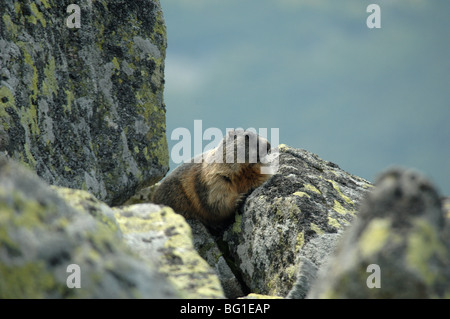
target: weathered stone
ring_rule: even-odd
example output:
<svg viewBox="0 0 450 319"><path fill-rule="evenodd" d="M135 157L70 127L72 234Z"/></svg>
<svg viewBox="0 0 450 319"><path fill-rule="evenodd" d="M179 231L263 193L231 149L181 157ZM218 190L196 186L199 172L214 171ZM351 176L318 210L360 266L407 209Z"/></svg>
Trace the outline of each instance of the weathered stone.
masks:
<svg viewBox="0 0 450 319"><path fill-rule="evenodd" d="M336 244L341 235L341 231L337 233L332 233L324 234L315 238L312 238L308 243L304 245L300 251L296 261L298 265L298 270L295 284L286 297L292 299L304 299L311 288L316 279L319 268L323 267L330 255L332 255L336 247Z"/></svg>
<svg viewBox="0 0 450 319"><path fill-rule="evenodd" d="M348 225L354 218L359 202L371 185L368 181L341 170L337 165L323 160L309 152L279 145L279 170L273 177L248 196L241 213L236 215L236 222L224 233L224 238L248 288L253 292L267 295L286 296L296 282L302 259L308 258L316 267L320 267L323 260L332 249L333 236L337 237L338 232ZM314 253L314 249L324 249L324 252ZM311 246L311 251L306 254L306 249Z"/></svg>
<svg viewBox="0 0 450 319"><path fill-rule="evenodd" d="M75 208L68 204L57 193L31 172L5 159L0 159L0 298L167 298L179 296L164 276L158 273L153 263L143 261L126 248L115 231L111 231L111 224L99 222L83 209L87 207L82 205ZM67 287L68 267L73 264L80 266L80 278L81 288L71 288ZM72 198L72 202L83 201Z"/></svg>
<svg viewBox="0 0 450 319"><path fill-rule="evenodd" d="M214 269L219 279L225 295L228 298L234 299L245 295L242 287L234 272L230 267L228 263L234 264L232 260L230 260L228 255L223 253L220 248L219 245L223 248L227 244L222 241L220 237L212 235L200 221L192 219L187 219L188 224L190 225L192 230L194 247L202 258Z"/></svg>
<svg viewBox="0 0 450 319"><path fill-rule="evenodd" d="M282 299L282 297L274 296L264 295L252 293L248 294L248 295L238 299Z"/></svg>
<svg viewBox="0 0 450 319"><path fill-rule="evenodd" d="M183 298L225 298L220 282L212 268L198 254L193 245L191 229L182 216L176 213L170 208L152 204L136 204L134 205L114 208L116 218L122 231L124 240L130 248L143 258L156 262L160 272L164 274L179 292Z"/></svg>
<svg viewBox="0 0 450 319"><path fill-rule="evenodd" d="M0 11L0 152L28 166L50 184L87 190L107 204L120 204L134 193L138 187L156 182L164 176L168 169L168 151L165 130L165 109L163 98L166 33L162 12L158 0L114 1L98 1L80 0L75 3L81 7L81 28L69 28L64 21L73 13L65 11L72 1L43 0L39 1L2 0Z"/></svg>
<svg viewBox="0 0 450 319"><path fill-rule="evenodd" d="M125 201L123 205L130 205L137 204L148 203L152 202L152 198L153 194L160 183L156 183L156 184L146 187L139 189L135 194Z"/></svg>
<svg viewBox="0 0 450 319"><path fill-rule="evenodd" d="M108 226L112 231L117 233L120 238L121 235L120 228L115 218L113 209L108 206L93 196L93 195L86 191L54 186L50 187L55 191L64 199L66 203L75 209L88 213L99 221Z"/></svg>
<svg viewBox="0 0 450 319"><path fill-rule="evenodd" d="M383 174L376 183L376 187L368 196L362 205L358 217L342 238L335 255L329 262L327 266L320 271L320 275L310 292L307 298L437 298L450 297L450 237L445 226L449 224L449 217L443 213L441 201L432 184L422 175L414 171L399 168L390 170ZM371 269L370 265L378 266L379 270ZM371 287L379 283L379 287Z"/></svg>

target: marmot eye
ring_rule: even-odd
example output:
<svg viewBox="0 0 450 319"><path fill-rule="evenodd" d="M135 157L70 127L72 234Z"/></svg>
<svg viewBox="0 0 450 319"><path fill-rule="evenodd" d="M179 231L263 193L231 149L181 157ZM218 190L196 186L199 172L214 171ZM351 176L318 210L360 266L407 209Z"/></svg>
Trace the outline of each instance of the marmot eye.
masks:
<svg viewBox="0 0 450 319"><path fill-rule="evenodd" d="M228 176L222 175L222 177L226 182L231 183L231 180Z"/></svg>

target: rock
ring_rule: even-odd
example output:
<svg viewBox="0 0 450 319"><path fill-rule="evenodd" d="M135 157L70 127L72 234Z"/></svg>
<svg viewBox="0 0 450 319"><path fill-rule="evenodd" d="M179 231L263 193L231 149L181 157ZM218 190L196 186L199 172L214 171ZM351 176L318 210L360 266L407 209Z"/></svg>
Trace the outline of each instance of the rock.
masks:
<svg viewBox="0 0 450 319"><path fill-rule="evenodd" d="M193 245L191 229L182 216L176 213L170 208L152 204L135 204L114 209L116 218L122 231L124 240L130 248L143 258L150 261L156 261L160 272L164 274L180 293L182 298L197 299L202 298L225 298L220 282L212 268L198 254Z"/></svg>
<svg viewBox="0 0 450 319"><path fill-rule="evenodd" d="M82 0L75 2L81 9L81 28L68 28L65 21L73 12L66 13L68 2L46 1L21 1L5 0L0 7L0 153L27 165L50 184L86 190L108 204L121 204L139 188L155 183L163 177L168 169L168 150L165 129L165 107L163 102L164 66L166 43L166 31L160 4L158 0L114 1L98 1Z"/></svg>
<svg viewBox="0 0 450 319"><path fill-rule="evenodd" d="M450 235L445 230L450 218L443 213L441 200L433 186L425 177L415 171L398 168L389 170L378 179L376 187L367 197L361 207L358 217L342 238L335 255L320 273L319 277L307 297L309 298L448 298L450 294Z"/></svg>
<svg viewBox="0 0 450 319"><path fill-rule="evenodd" d="M130 205L137 204L148 203L152 202L152 197L157 187L159 187L160 183L156 183L156 184L146 187L140 189L133 195L122 204L125 205Z"/></svg>
<svg viewBox="0 0 450 319"><path fill-rule="evenodd" d="M306 276L303 284L308 285L314 275L312 269L318 268L331 251L340 231L351 223L355 216L358 204L371 185L368 181L343 171L335 164L325 161L305 150L294 149L284 145L279 146L279 170L274 176L248 196L242 208L241 214L237 214L235 223L225 232L223 237L226 242L245 283L251 292L267 295L286 297L299 277ZM306 269L300 266L303 260L312 267ZM298 273L301 268L308 273ZM304 287L303 296L309 287Z"/></svg>
<svg viewBox="0 0 450 319"><path fill-rule="evenodd" d="M100 222L85 211L83 205L76 208L68 204L50 187L31 172L16 164L0 158L0 298L161 298L180 297L166 278L157 272L153 263L144 261L129 251L120 239L117 232L111 230L110 223ZM81 288L69 288L67 284L70 274L77 274L72 271L68 273L69 265L79 265L79 271Z"/></svg>
<svg viewBox="0 0 450 319"><path fill-rule="evenodd" d="M258 294L252 293L251 293L246 296L239 299L282 299L282 297L272 296Z"/></svg>
<svg viewBox="0 0 450 319"><path fill-rule="evenodd" d="M117 220L115 218L113 209L108 206L96 198L91 194L86 191L67 188L62 187L52 186L51 188L55 191L64 199L67 204L80 211L89 213L89 214L108 227L120 237L121 233Z"/></svg>
<svg viewBox="0 0 450 319"><path fill-rule="evenodd" d="M229 264L234 265L233 261L229 259L229 255L227 251L223 252L222 251L226 245L219 236L212 235L200 221L192 219L187 219L188 224L190 225L192 230L194 247L199 254L214 270L219 279L226 298L234 299L245 295L243 288L236 275L230 267ZM238 271L234 270L239 275Z"/></svg>
<svg viewBox="0 0 450 319"><path fill-rule="evenodd" d="M290 299L304 299L315 281L317 276L318 270L325 265L328 258L334 251L336 247L336 243L341 236L341 232L336 233L329 233L312 239L306 244L302 248L297 256L298 270L296 277L296 282L286 297Z"/></svg>

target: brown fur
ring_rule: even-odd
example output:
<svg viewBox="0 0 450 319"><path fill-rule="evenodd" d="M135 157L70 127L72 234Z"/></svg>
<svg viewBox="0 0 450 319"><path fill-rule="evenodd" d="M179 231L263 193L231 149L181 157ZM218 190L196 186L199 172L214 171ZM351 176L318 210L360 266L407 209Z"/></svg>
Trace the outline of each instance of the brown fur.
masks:
<svg viewBox="0 0 450 319"><path fill-rule="evenodd" d="M212 228L221 228L229 219L233 217L236 210L245 195L268 179L271 175L261 174L260 170L263 165L259 160L255 163L249 163L250 154L255 151L248 142L249 138L257 138L259 146L262 142L269 151L270 147L268 141L250 132L237 130L227 134L218 147L202 155L204 159L201 163L196 163L192 160L179 166L168 176L163 180L153 196L153 203L162 204L172 207L177 212L188 218L198 219ZM208 163L205 159L217 156L224 158L226 150L236 153L236 149L232 145L242 145L245 144L245 163ZM220 146L225 146L225 141L231 141L231 147L227 146L222 148Z"/></svg>

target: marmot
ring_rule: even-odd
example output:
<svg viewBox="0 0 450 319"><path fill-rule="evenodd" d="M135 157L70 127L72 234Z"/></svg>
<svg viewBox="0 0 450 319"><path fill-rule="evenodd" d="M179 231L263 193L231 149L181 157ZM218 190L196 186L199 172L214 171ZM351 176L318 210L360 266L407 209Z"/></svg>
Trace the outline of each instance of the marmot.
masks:
<svg viewBox="0 0 450 319"><path fill-rule="evenodd" d="M261 168L269 166L261 161L270 151L270 143L265 139L250 131L238 130L233 130L228 132L216 148L202 154L179 166L164 179L153 195L153 203L168 205L184 217L198 219L211 229L220 229L229 222L245 195L268 179L271 175L262 173Z"/></svg>

